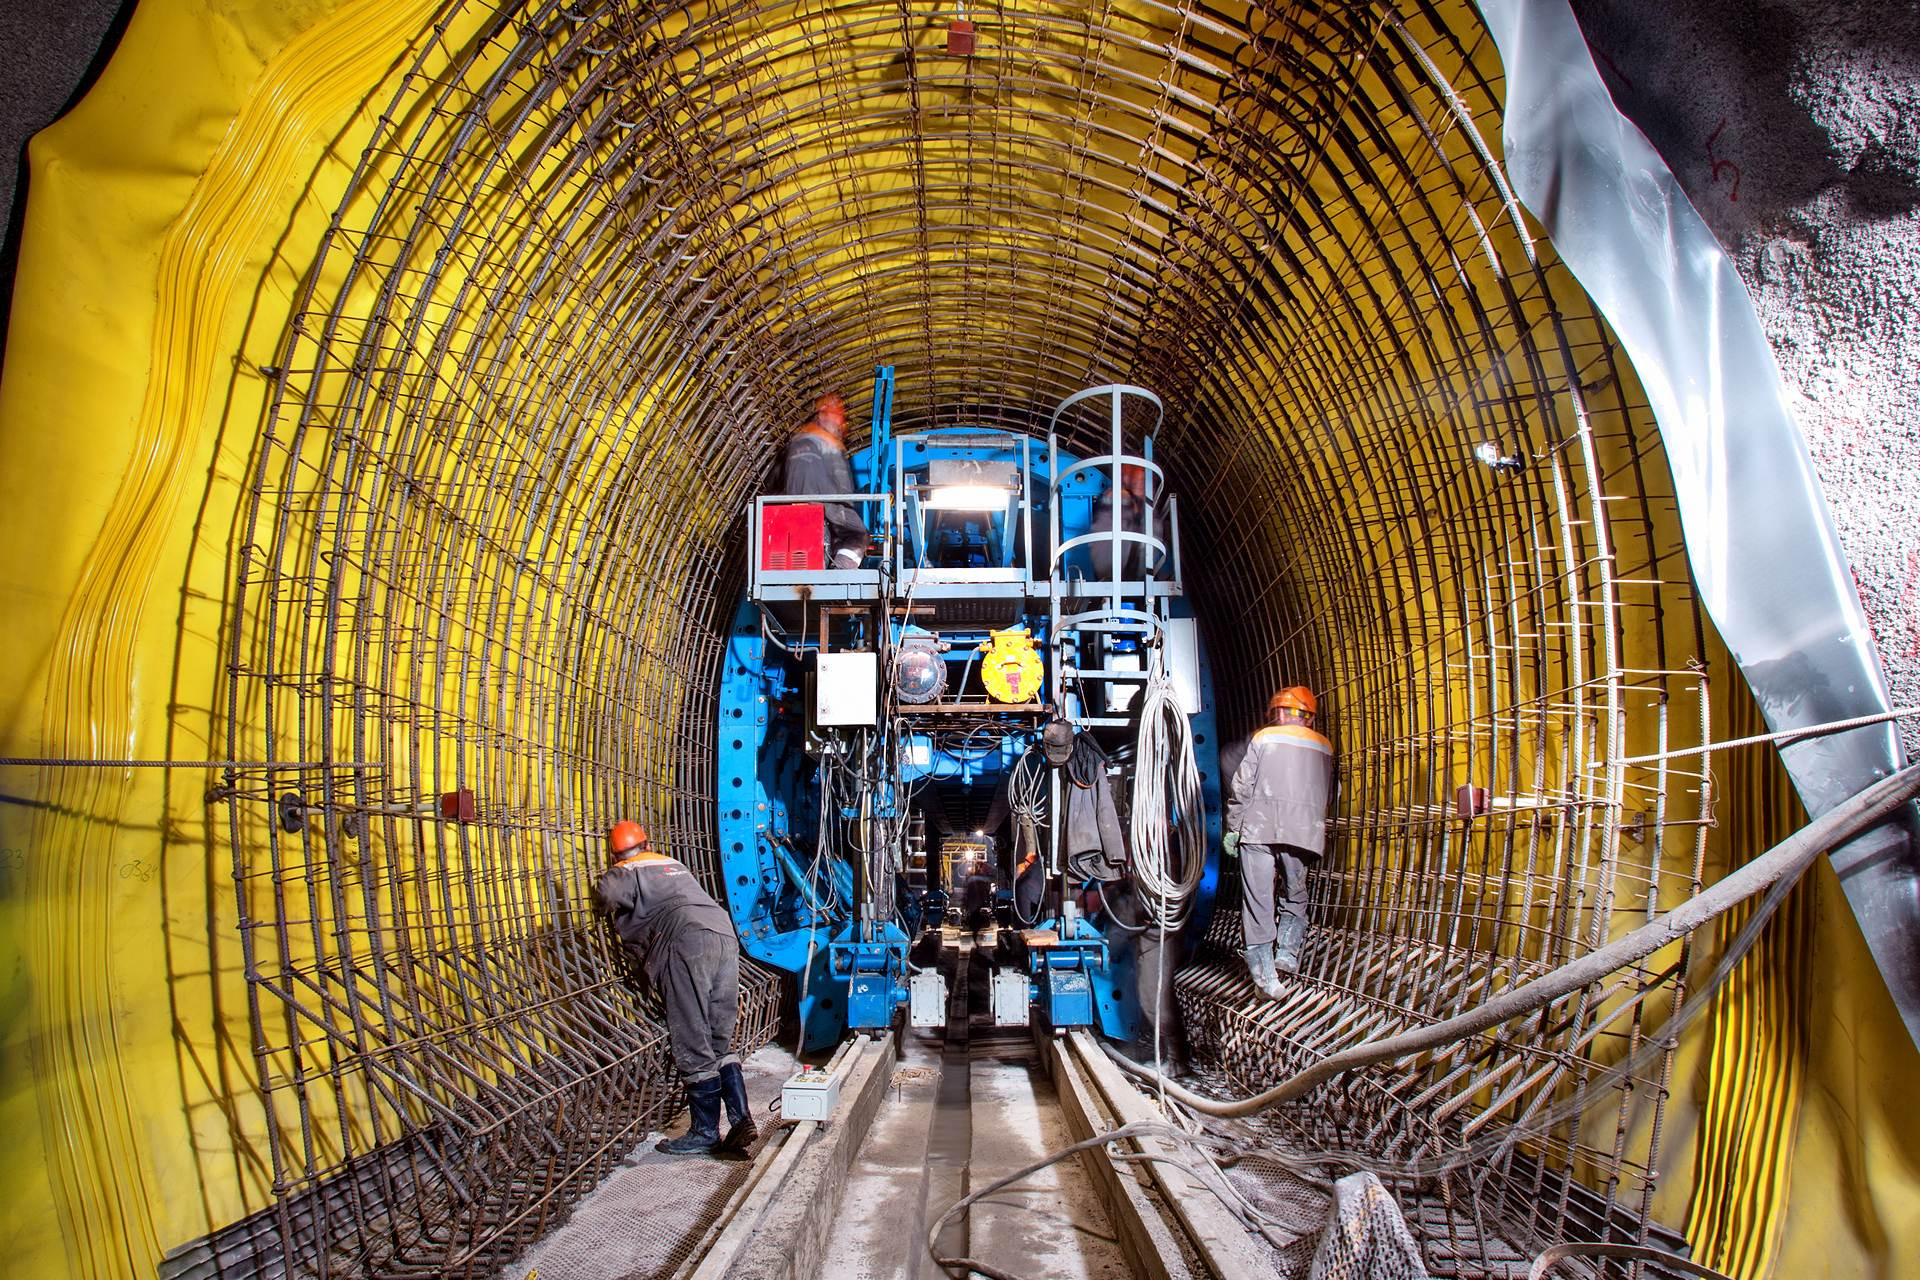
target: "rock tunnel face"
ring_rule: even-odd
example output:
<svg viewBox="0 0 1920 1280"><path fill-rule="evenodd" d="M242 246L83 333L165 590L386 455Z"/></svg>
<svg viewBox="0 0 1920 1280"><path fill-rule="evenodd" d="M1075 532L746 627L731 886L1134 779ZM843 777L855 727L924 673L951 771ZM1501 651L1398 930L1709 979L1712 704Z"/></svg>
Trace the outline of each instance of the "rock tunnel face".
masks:
<svg viewBox="0 0 1920 1280"><path fill-rule="evenodd" d="M593 834L616 816L642 816L703 876L717 877L713 717L724 628L740 589L742 512L811 396L842 391L859 441L875 365L896 367L899 423L1036 425L1055 400L1096 382L1146 385L1169 406L1156 448L1183 500L1185 556L1228 732L1246 732L1278 683L1318 689L1341 764L1333 848L1314 885L1313 1003L1252 1011L1222 952L1201 949L1178 989L1194 1046L1246 1088L1364 1033L1442 1016L1602 943L1784 830L1792 811L1770 760L1734 757L1743 799L1719 810L1697 744L1759 728L1692 588L1659 439L1628 361L1500 173L1501 62L1471 4L976 7L970 54L953 17L891 5L525 4L332 10L267 61L264 117L242 114L215 161L291 139L280 182L211 189L172 262L232 289L248 313L179 358L177 394L228 395L211 433L170 435L158 464L212 476L202 504L133 508L99 588L139 566L155 527L196 530L187 582L219 583L212 602L175 608L170 736L239 763L172 847L206 851L205 922L168 964L179 1039L219 1044L220 1070L180 1070L202 1203L141 1223L120 1191L173 1166L132 1137L50 1161L69 1235L112 1221L130 1244L94 1246L99 1274L201 1234L323 1260L328 1274L491 1274L673 1105L660 1028L627 990L587 910ZM1774 1219L1731 1214L1726 1150L1785 1141L1778 1028L1805 1014L1795 983L1771 982L1683 1049L1705 1080L1670 1107L1674 1054L1656 1036L1700 971L1688 943L1613 976L1537 1019L1321 1093L1277 1122L1287 1138L1422 1168L1418 1220L1435 1274L1494 1274L1500 1255L1574 1237L1688 1238L1699 1257L1755 1259ZM50 1103L79 1129L118 1132L132 1115L78 1087ZM742 1006L749 1040L773 1034L778 983L755 971ZM462 787L476 798L471 822L420 813ZM1485 788L1490 813L1462 821L1459 788ZM223 265L221 236L269 250ZM74 1054L100 1008L63 1024Z"/></svg>

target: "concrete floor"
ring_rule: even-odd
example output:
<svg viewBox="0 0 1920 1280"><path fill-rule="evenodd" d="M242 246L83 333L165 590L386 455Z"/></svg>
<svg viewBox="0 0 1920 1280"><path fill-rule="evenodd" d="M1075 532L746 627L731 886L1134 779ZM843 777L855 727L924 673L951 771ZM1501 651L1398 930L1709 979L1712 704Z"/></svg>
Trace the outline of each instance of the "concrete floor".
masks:
<svg viewBox="0 0 1920 1280"><path fill-rule="evenodd" d="M941 1275L924 1248L927 1228L953 1200L1073 1141L1050 1082L1038 1066L1036 1049L1026 1032L983 1035L976 1029L966 1063L970 1101L965 1163L956 1167L934 1151L942 1135L939 1101L953 1062L944 1063L940 1038L930 1033L908 1033L901 1060L901 1081L883 1105L847 1183L835 1235L840 1243L819 1280L924 1280ZM1077 1158L1053 1166L981 1202L943 1242L952 1249L1017 1275L1075 1280L1120 1279L1131 1274L1092 1184Z"/></svg>
<svg viewBox="0 0 1920 1280"><path fill-rule="evenodd" d="M670 1156L653 1150L660 1133L649 1133L614 1172L577 1204L568 1219L498 1274L504 1280L657 1280L672 1275L752 1168L748 1160L723 1161L701 1156ZM768 1045L742 1064L763 1141L773 1128L766 1120L766 1105L797 1067L792 1054L776 1045ZM671 1135L685 1132L687 1117L683 1110L666 1130Z"/></svg>
<svg viewBox="0 0 1920 1280"><path fill-rule="evenodd" d="M963 1034L905 1030L894 1077L848 1178L822 1280L933 1280L941 1275L924 1246L928 1225L958 1198L1073 1141L1031 1035L1025 1028L994 1029L982 1017ZM660 1155L650 1134L619 1169L577 1205L569 1219L500 1273L500 1280L664 1280L678 1268L751 1167L747 1163ZM1122 1280L1130 1273L1090 1177L1077 1159L1061 1162L978 1204L942 1237L943 1248L1035 1280ZM968 999L955 999L949 1018L988 1007L986 950L969 964L968 938L954 930L945 963L951 984L964 971L971 977ZM758 1113L796 1066L791 1053L771 1045L746 1062L749 1090ZM684 1113L668 1131L684 1131Z"/></svg>

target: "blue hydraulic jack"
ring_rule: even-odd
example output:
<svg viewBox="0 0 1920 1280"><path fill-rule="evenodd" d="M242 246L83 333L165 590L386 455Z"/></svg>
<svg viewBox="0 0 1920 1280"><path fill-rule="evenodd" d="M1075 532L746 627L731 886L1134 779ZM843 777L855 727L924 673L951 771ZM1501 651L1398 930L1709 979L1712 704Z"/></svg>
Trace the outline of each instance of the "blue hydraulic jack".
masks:
<svg viewBox="0 0 1920 1280"><path fill-rule="evenodd" d="M1026 933L1027 969L1034 983L1034 998L1043 1024L1057 1031L1098 1025L1092 976L1106 971L1108 964L1108 943L1099 930L1070 909L1047 928Z"/></svg>
<svg viewBox="0 0 1920 1280"><path fill-rule="evenodd" d="M896 924L885 922L868 927L869 937L864 940L835 940L828 945L831 975L848 982L847 1019L849 1028L856 1031L881 1031L892 1025L895 1010L910 997L905 981L909 940Z"/></svg>

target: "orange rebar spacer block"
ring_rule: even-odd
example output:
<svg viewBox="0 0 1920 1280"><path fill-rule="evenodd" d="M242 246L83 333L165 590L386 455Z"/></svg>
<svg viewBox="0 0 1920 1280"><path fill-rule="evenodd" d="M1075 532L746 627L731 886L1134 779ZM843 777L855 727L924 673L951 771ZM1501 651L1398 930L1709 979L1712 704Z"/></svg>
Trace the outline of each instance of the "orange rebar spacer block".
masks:
<svg viewBox="0 0 1920 1280"><path fill-rule="evenodd" d="M975 34L972 22L966 19L955 19L951 21L947 35L947 51L950 56L965 57L971 56L975 50Z"/></svg>

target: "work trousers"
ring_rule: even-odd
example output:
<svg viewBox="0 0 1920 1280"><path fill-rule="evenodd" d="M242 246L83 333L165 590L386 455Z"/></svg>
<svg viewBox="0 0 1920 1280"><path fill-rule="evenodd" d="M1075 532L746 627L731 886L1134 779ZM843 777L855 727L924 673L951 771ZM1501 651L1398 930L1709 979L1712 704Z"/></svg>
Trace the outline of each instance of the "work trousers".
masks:
<svg viewBox="0 0 1920 1280"><path fill-rule="evenodd" d="M1300 850L1288 845L1266 845L1241 843L1238 848L1242 877L1242 923L1244 944L1251 947L1273 943L1277 936L1276 907L1280 914L1299 917L1304 929L1307 913L1306 862Z"/></svg>
<svg viewBox="0 0 1920 1280"><path fill-rule="evenodd" d="M722 1065L739 1060L730 1049L738 1014L739 952L736 938L702 930L681 935L663 958L655 979L664 1001L667 1026L674 1063L688 1084L716 1077Z"/></svg>

